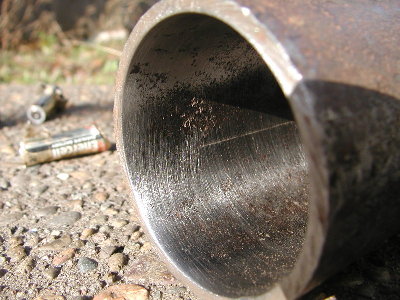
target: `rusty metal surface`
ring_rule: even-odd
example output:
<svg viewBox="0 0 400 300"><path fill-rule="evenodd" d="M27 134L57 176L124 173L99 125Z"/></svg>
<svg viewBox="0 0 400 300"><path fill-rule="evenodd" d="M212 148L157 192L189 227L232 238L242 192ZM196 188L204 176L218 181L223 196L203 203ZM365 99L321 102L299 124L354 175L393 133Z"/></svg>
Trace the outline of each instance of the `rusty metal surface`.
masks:
<svg viewBox="0 0 400 300"><path fill-rule="evenodd" d="M291 1L283 5L280 1L189 1L167 0L157 4L143 17L132 33L124 51L117 80L115 110L116 133L122 161L131 184L134 199L149 234L173 272L204 299L242 298L261 299L296 298L374 246L377 242L399 229L400 155L397 150L400 145L400 75L400 21L400 4L395 1Z"/></svg>

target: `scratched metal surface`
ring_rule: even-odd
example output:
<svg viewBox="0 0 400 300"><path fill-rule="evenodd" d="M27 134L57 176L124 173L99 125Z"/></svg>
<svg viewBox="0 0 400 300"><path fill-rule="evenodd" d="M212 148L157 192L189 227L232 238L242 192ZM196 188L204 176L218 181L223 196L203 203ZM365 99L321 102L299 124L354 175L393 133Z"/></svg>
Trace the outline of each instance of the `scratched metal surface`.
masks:
<svg viewBox="0 0 400 300"><path fill-rule="evenodd" d="M351 4L344 1L292 1L283 5L277 1L171 1L162 1L148 12L134 30L125 48L118 77L115 111L116 133L124 167L130 180L134 199L149 234L174 273L207 299L223 297L232 298L259 295L278 286L288 298L296 297L354 259L398 228L399 165L400 126L399 50L399 3L392 1L356 1ZM273 297L267 293L262 298Z"/></svg>

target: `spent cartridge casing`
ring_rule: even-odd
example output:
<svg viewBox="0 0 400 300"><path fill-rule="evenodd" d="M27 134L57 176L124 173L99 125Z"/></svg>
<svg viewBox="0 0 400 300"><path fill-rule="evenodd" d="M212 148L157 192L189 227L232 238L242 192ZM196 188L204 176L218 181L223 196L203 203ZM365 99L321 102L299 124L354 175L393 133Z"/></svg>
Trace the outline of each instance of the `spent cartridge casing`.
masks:
<svg viewBox="0 0 400 300"><path fill-rule="evenodd" d="M53 85L49 85L43 84L42 86L43 94L36 103L30 106L27 111L27 118L34 124L41 124L47 120L51 116L58 112L62 111L66 107L67 99L63 95L61 88L57 86Z"/></svg>

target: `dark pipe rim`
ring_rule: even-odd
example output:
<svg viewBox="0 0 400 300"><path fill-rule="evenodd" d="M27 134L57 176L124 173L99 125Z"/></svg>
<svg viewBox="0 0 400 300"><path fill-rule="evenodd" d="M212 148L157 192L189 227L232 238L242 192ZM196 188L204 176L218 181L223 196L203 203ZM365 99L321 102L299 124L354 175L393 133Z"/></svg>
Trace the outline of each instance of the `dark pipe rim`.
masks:
<svg viewBox="0 0 400 300"><path fill-rule="evenodd" d="M315 153L319 151L319 157L323 157L322 151L319 145L319 132L314 131L310 133L310 129L315 129L311 97L307 97L307 90L302 88L303 94L306 99L294 99L292 92L297 88L301 87L303 80L302 76L290 60L290 56L268 28L258 21L248 8L242 7L234 2L221 0L217 1L208 1L194 0L190 1L164 0L153 6L141 19L132 32L125 46L117 75L114 112L115 134L117 141L117 147L120 151L120 158L127 177L128 168L124 151L122 151L124 142L121 117L125 83L133 57L142 40L153 27L162 21L175 15L185 13L195 13L210 16L224 23L240 34L257 52L274 75L289 103L298 125L308 163L311 188L311 195L309 201L309 216L307 230L301 253L291 273L269 291L251 299L290 299L302 294L311 280L318 263L324 241L324 235L327 219L327 203L325 173L320 164L315 161ZM158 253L174 275L180 280L186 284L199 296L203 299L229 299L214 294L204 289L184 274L174 263L167 254L157 247ZM147 234L155 245L159 245L151 231L151 225L142 215L140 209L134 201ZM137 197L129 178L127 178L131 188L133 198ZM304 107L305 102L309 105Z"/></svg>

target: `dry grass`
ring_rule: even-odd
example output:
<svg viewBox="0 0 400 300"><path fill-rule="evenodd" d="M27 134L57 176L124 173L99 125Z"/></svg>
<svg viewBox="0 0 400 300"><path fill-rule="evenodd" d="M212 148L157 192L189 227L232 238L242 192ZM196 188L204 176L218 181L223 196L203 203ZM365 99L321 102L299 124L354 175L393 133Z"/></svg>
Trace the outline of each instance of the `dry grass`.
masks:
<svg viewBox="0 0 400 300"><path fill-rule="evenodd" d="M65 40L61 42L55 35L39 34L38 43L22 46L17 50L0 50L0 83L12 83L35 84L39 82L56 83L81 84L113 84L118 66L119 57L112 51L108 51L106 46L121 52L123 46L123 42L116 42L106 45L97 45Z"/></svg>

